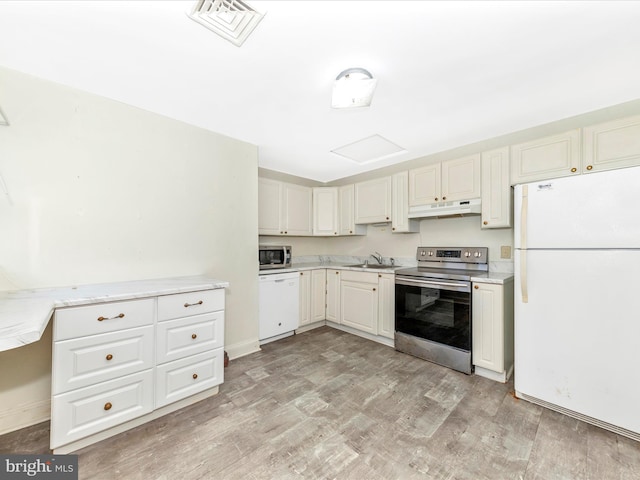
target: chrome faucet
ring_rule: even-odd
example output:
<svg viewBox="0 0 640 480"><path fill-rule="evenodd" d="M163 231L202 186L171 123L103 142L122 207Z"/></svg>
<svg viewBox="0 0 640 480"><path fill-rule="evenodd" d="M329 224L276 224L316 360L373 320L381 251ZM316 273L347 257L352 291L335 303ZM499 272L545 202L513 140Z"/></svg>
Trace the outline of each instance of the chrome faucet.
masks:
<svg viewBox="0 0 640 480"><path fill-rule="evenodd" d="M374 254L369 255L374 258L378 263L378 264L382 265L382 254L376 251Z"/></svg>

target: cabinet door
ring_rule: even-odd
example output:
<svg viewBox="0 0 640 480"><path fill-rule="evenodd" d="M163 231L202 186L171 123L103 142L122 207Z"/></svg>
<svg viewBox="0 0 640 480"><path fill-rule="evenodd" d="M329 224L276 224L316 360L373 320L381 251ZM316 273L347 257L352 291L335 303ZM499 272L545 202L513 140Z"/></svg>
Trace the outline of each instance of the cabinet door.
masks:
<svg viewBox="0 0 640 480"><path fill-rule="evenodd" d="M365 224L381 222L387 222L391 220L391 177L385 177L355 184L355 224Z"/></svg>
<svg viewBox="0 0 640 480"><path fill-rule="evenodd" d="M378 326L378 335L393 339L395 330L395 285L394 274L379 274L378 310L379 319Z"/></svg>
<svg viewBox="0 0 640 480"><path fill-rule="evenodd" d="M331 236L338 235L338 187L319 187L313 189L313 234L319 236Z"/></svg>
<svg viewBox="0 0 640 480"><path fill-rule="evenodd" d="M441 201L441 164L437 163L416 169L409 170L409 206L416 206L433 204Z"/></svg>
<svg viewBox="0 0 640 480"><path fill-rule="evenodd" d="M415 232L419 232L419 221L408 219L408 187L409 183L408 176L408 171L404 171L393 175L392 178L392 232L398 233Z"/></svg>
<svg viewBox="0 0 640 480"><path fill-rule="evenodd" d="M352 184L339 187L339 235L365 235L367 229L366 225L355 225L355 188L354 184Z"/></svg>
<svg viewBox="0 0 640 480"><path fill-rule="evenodd" d="M582 167L584 173L640 165L640 116L634 116L583 128L583 160Z"/></svg>
<svg viewBox="0 0 640 480"><path fill-rule="evenodd" d="M281 221L282 208L281 204L282 200L282 182L264 178L259 178L258 182L259 214L258 222L259 224L259 234L264 235L279 235L283 233Z"/></svg>
<svg viewBox="0 0 640 480"><path fill-rule="evenodd" d="M312 189L305 186L283 183L283 201L282 205L283 209L283 223L284 234L289 235L308 236L312 235Z"/></svg>
<svg viewBox="0 0 640 480"><path fill-rule="evenodd" d="M376 335L378 334L378 297L377 284L355 282L341 280L340 295L342 324L350 327Z"/></svg>
<svg viewBox="0 0 640 480"><path fill-rule="evenodd" d="M482 174L481 201L482 228L502 228L511 227L512 217L512 198L509 173L509 147L505 147L495 150L483 153L481 166Z"/></svg>
<svg viewBox="0 0 640 480"><path fill-rule="evenodd" d="M580 129L570 131L524 143L511 146L511 184L521 184L549 178L554 178L579 174L581 162Z"/></svg>
<svg viewBox="0 0 640 480"><path fill-rule="evenodd" d="M318 269L311 272L311 285L312 283L311 292L311 322L321 321L325 319L326 293L326 269Z"/></svg>
<svg viewBox="0 0 640 480"><path fill-rule="evenodd" d="M311 272L306 271L300 272L299 293L299 304L300 312L299 325L303 326L311 323Z"/></svg>
<svg viewBox="0 0 640 480"><path fill-rule="evenodd" d="M473 364L500 373L504 371L504 357L503 290L502 285L494 284L474 283L472 297L472 316L473 320L472 331L473 344L472 348Z"/></svg>
<svg viewBox="0 0 640 480"><path fill-rule="evenodd" d="M327 275L326 282L326 307L325 314L327 320L337 323L341 323L340 312L340 271L328 269L326 275Z"/></svg>
<svg viewBox="0 0 640 480"><path fill-rule="evenodd" d="M466 200L480 198L481 180L481 156L479 154L468 157L442 162L441 171L441 192L443 201L453 201Z"/></svg>

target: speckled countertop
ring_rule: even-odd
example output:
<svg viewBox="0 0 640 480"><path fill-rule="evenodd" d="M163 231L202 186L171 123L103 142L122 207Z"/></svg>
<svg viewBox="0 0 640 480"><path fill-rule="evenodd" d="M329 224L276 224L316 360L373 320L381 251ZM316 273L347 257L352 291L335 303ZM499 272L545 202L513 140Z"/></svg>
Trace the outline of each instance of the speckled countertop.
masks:
<svg viewBox="0 0 640 480"><path fill-rule="evenodd" d="M228 282L205 276L187 276L101 284L85 285L57 288L23 290L0 292L0 352L38 341L45 329L55 308L93 304L114 301L129 300L138 298L228 287Z"/></svg>

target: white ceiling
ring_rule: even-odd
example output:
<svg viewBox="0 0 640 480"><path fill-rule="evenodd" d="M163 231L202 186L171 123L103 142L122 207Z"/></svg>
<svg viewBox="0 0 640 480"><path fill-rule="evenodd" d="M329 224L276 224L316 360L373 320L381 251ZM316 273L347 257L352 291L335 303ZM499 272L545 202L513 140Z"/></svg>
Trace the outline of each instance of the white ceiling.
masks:
<svg viewBox="0 0 640 480"><path fill-rule="evenodd" d="M258 145L260 166L320 181L328 181L627 101L640 98L640 2L586 1L553 2L321 1L247 1L265 16L242 47L236 47L186 16L195 1L0 1L0 65L105 96ZM330 108L332 83L338 73L349 67L365 67L379 80L373 101L369 108L335 110ZM406 149L406 153L382 161L360 165L329 151L377 134Z"/></svg>

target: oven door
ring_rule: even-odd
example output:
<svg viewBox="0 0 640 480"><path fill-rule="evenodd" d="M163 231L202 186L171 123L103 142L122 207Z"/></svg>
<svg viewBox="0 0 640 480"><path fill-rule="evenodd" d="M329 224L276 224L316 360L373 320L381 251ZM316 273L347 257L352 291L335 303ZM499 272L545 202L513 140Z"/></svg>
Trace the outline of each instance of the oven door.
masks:
<svg viewBox="0 0 640 480"><path fill-rule="evenodd" d="M401 277L396 277L395 284L395 332L468 352L471 352L471 282L459 281L420 279Z"/></svg>

